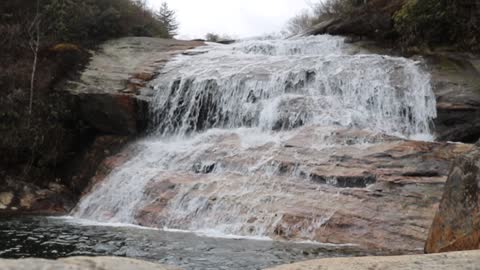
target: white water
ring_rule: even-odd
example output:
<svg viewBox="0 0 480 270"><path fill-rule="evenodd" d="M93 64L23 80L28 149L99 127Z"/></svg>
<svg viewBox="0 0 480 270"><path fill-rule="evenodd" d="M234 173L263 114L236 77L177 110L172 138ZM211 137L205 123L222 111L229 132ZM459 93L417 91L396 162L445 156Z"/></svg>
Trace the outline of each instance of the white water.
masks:
<svg viewBox="0 0 480 270"><path fill-rule="evenodd" d="M408 59L377 55L354 55L341 37L319 36L292 40L251 40L229 45L211 45L195 50L200 54L179 56L162 70L160 75L152 84L158 92L152 105L153 132L149 138L137 142L126 151L132 151L130 160L115 170L89 194L82 199L74 213L78 217L104 222L138 224L182 230L217 232L221 234L263 237L271 235L281 224L287 209L298 207L291 202L292 198L302 197L306 204L315 202L326 191L312 184L308 176L314 167L315 157L335 153L352 145L357 150L382 141L382 134L414 139L432 140L430 123L436 117L435 100L430 84L430 75L421 69L421 64ZM314 239L315 231L320 230L338 209L320 210L311 205L313 215L307 221L282 230L300 232L302 240ZM360 130L377 135L342 137L337 134L346 130ZM286 145L301 144L302 150L292 150ZM160 200L166 200L166 204L159 207Z"/></svg>

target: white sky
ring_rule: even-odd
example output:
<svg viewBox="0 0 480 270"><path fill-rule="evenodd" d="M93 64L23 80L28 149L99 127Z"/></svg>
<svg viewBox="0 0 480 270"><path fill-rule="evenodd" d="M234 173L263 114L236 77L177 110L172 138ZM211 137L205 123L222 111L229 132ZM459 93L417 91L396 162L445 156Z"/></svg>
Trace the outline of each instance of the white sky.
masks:
<svg viewBox="0 0 480 270"><path fill-rule="evenodd" d="M179 34L179 38L189 39L198 38L204 38L207 32L211 32L219 34L226 34L235 38L239 38L255 36L281 31L289 19L303 10L308 8L308 0L152 0L148 0L150 6L157 8L164 1L168 3L170 8L176 11L177 19L180 24Z"/></svg>

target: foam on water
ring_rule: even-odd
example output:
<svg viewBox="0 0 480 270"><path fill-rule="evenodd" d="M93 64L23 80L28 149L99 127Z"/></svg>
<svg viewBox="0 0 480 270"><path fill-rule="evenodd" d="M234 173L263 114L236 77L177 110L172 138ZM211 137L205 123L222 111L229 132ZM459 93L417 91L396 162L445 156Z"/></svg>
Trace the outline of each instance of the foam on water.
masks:
<svg viewBox="0 0 480 270"><path fill-rule="evenodd" d="M331 125L364 129L409 137L418 134L430 134L431 119L436 118L435 99L431 89L429 74L422 70L419 63L408 59L377 55L349 55L341 38L322 36L295 40L257 41L247 41L229 46L214 46L207 52L196 57L182 56L167 65L162 74L154 83L157 93L153 107L156 131L165 136L184 134L215 128L258 127L271 130L289 129L308 124Z"/></svg>

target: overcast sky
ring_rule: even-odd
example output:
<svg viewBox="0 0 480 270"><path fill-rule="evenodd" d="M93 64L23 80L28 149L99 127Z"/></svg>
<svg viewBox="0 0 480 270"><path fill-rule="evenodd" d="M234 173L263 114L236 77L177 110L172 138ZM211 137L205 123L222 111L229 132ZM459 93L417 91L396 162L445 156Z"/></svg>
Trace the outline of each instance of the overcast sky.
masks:
<svg viewBox="0 0 480 270"><path fill-rule="evenodd" d="M196 38L203 38L207 32L211 32L221 34L227 34L236 38L250 37L274 32L278 32L282 30L289 18L308 8L308 4L309 0L148 0L150 5L155 8L160 6L161 2L166 1L172 9L176 11L179 24L180 22L179 38L191 39Z"/></svg>

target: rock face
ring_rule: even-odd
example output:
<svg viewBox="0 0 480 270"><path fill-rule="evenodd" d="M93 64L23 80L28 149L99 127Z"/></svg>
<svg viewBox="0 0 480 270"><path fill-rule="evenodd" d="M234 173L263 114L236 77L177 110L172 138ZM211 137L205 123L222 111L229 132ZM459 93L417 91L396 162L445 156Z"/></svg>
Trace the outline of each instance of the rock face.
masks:
<svg viewBox="0 0 480 270"><path fill-rule="evenodd" d="M284 240L313 240L326 243L355 245L367 250L393 254L418 252L423 249L427 234L441 196L451 160L471 149L472 145L407 141L392 137L380 136L357 130L345 130L328 133L323 128L305 127L299 130L297 135L279 144L248 145L249 139L236 134L227 132L205 135L212 144L206 149L191 147L179 145L177 149L191 149L186 153L181 150L178 154L157 146L151 148L152 153L143 152L137 157L134 149L130 148L105 163L104 167L121 168L117 165L133 155L133 160L151 159L152 164L158 164L151 157L168 156L174 166L181 165L184 171L160 171L152 175L152 169L139 167L138 172L149 171L149 176L136 176L135 187L127 188L111 182L95 187L94 191L103 196L94 195L82 204L79 216L106 221L113 217L122 218L129 202L120 203L123 207L108 204L116 200L121 189L126 192L125 199L134 192L137 206L133 210L133 220L119 220L151 227L165 227L189 230L216 229L242 235L261 235ZM318 145L318 141L325 141L325 136L329 137L331 145L324 146ZM114 197L110 198L105 188L112 188ZM100 173L95 181L101 180L105 175ZM119 170L116 178L126 172ZM262 161L266 155L269 159Z"/></svg>
<svg viewBox="0 0 480 270"><path fill-rule="evenodd" d="M242 216L237 224L242 224L241 234L258 233L257 229L266 231L267 236L275 239L294 240L313 240L325 243L343 244L348 243L365 249L395 253L412 253L422 249L437 205L441 196L450 160L470 148L470 146L393 140L364 147L354 145L315 151L307 146L314 145L315 131L304 130L298 136L285 143L282 150L262 146L228 158L228 153L240 148L238 138L232 137L217 141L223 152L219 153L212 149L213 156L206 156L202 159L215 162L202 164L191 173L160 174L147 186L146 203L137 213L136 220L141 225L157 227L187 225L184 229L192 229L187 224L198 224L207 221L204 227L215 227ZM250 161L261 157L265 153L275 153L269 163L276 176L273 181L259 175L245 176L238 174L208 174L214 167L255 167ZM353 140L363 135L346 132L335 136L339 140ZM208 202L197 207L199 211L189 212L189 201L195 201L199 200ZM262 204L257 198L270 198ZM258 192L246 192L253 188ZM375 141L370 136L366 141ZM235 189L239 194L231 194Z"/></svg>
<svg viewBox="0 0 480 270"><path fill-rule="evenodd" d="M463 54L444 51L435 52L421 53L418 55L408 55L416 58L420 58L426 63L426 68L430 71L432 87L436 97L437 107L437 117L434 121L436 141L448 141L470 143L475 143L480 137L480 57L476 55ZM389 55L401 55L400 52L380 47L375 43L367 41L360 41L355 43L361 53L375 53Z"/></svg>
<svg viewBox="0 0 480 270"><path fill-rule="evenodd" d="M422 270L426 269L445 270L457 270L480 269L478 263L480 260L480 251L472 251L468 252L458 252L430 255L417 255L390 257L374 257L352 258L338 258L317 260L298 263L271 268L271 270L343 270L347 269L352 270L368 270L372 269L379 270Z"/></svg>
<svg viewBox="0 0 480 270"><path fill-rule="evenodd" d="M147 82L153 79L161 68L171 57L184 51L202 45L202 42L190 41L184 41L139 37L130 37L107 42L100 47L78 80L69 82L61 87L78 97L78 110L81 114L80 118L85 121L91 126L103 134L126 135L133 135L143 131L147 125L148 103L152 95L152 89L147 87Z"/></svg>
<svg viewBox="0 0 480 270"><path fill-rule="evenodd" d="M450 53L437 53L425 57L431 70L433 89L437 98L437 108L438 116L435 121L437 137L438 140L447 141L459 141L473 143L477 141L480 137L480 58L475 56Z"/></svg>
<svg viewBox="0 0 480 270"><path fill-rule="evenodd" d="M165 266L148 262L140 261L132 259L109 257L73 257L69 258L56 260L30 259L12 260L0 260L0 270L41 270L45 269L54 270L128 270L134 269L139 270L179 270L179 268L169 266Z"/></svg>
<svg viewBox="0 0 480 270"><path fill-rule="evenodd" d="M480 150L477 146L474 150L456 159L452 166L446 185L444 194L439 209L432 225L425 249L429 253L465 250L480 249Z"/></svg>

